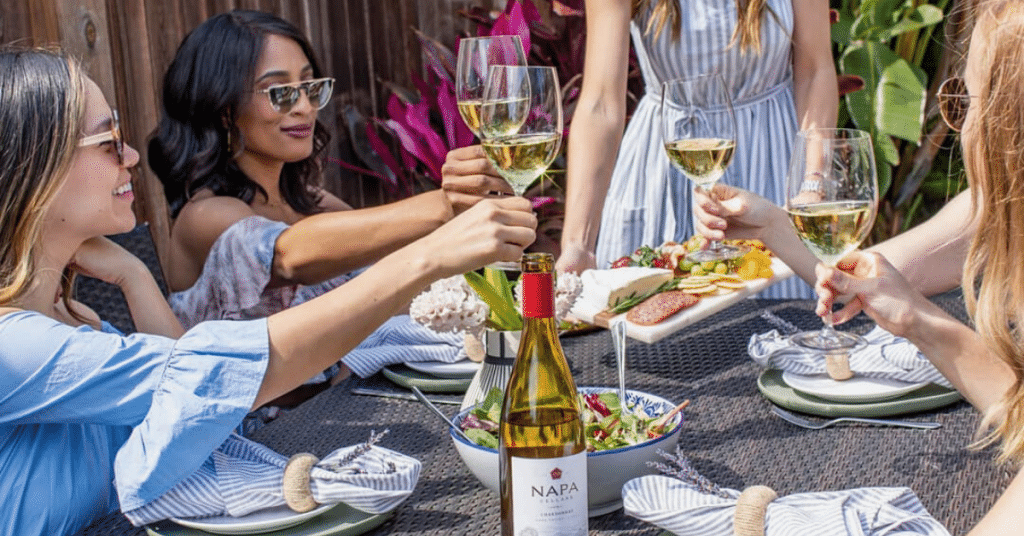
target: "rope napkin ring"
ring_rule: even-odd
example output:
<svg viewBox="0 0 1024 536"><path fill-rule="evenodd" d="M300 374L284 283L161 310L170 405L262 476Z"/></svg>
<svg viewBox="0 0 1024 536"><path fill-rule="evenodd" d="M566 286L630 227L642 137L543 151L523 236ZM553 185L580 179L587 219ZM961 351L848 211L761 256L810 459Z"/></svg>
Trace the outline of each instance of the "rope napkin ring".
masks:
<svg viewBox="0 0 1024 536"><path fill-rule="evenodd" d="M282 488L284 499L288 507L294 511L300 513L308 512L319 506L313 497L310 486L310 477L311 469L321 460L312 454L308 453L299 453L292 456L286 464L283 476Z"/></svg>
<svg viewBox="0 0 1024 536"><path fill-rule="evenodd" d="M765 520L768 504L777 498L777 493L771 488L761 485L757 485L745 488L737 500L733 518L733 536L765 536Z"/></svg>

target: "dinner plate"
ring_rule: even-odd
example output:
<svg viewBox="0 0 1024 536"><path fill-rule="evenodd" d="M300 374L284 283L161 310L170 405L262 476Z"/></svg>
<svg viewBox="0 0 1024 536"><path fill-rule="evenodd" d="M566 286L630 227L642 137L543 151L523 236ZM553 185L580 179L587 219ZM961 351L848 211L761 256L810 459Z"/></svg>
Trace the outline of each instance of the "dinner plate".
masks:
<svg viewBox="0 0 1024 536"><path fill-rule="evenodd" d="M216 534L238 535L259 534L290 528L327 511L338 504L325 504L308 512L300 513L294 511L284 505L254 512L246 516L236 517L228 515L202 518L170 518L174 522L187 528L193 528Z"/></svg>
<svg viewBox="0 0 1024 536"><path fill-rule="evenodd" d="M772 402L787 409L804 413L826 417L854 416L861 417L888 417L936 409L959 402L963 399L956 390L933 384L930 384L900 396L891 399L873 402L857 403L848 403L825 400L818 397L797 392L782 379L782 372L776 369L767 369L757 378L757 387L763 396Z"/></svg>
<svg viewBox="0 0 1024 536"><path fill-rule="evenodd" d="M288 511L276 513L277 521L286 524L265 530L245 527L254 515L266 513L279 508L270 509L238 518L229 518L236 522L199 529L182 525L182 522L208 522L218 518L187 519L174 521L166 520L145 527L149 536L201 536L211 534L262 534L266 536L353 536L362 534L380 525L393 515L393 511L380 514L369 514L342 503L331 505L324 505L312 511L318 513L294 524L287 524L286 519L293 519L292 515L304 516L311 513L297 514L284 506L278 507ZM234 532L223 532L230 529Z"/></svg>
<svg viewBox="0 0 1024 536"><path fill-rule="evenodd" d="M404 365L390 365L381 370L382 374L391 381L410 390L414 386L424 392L465 393L471 382L473 377L441 378L413 370Z"/></svg>
<svg viewBox="0 0 1024 536"><path fill-rule="evenodd" d="M481 367L481 363L466 359L465 359L452 363L433 361L408 362L404 364L412 370L441 378L459 378L472 377Z"/></svg>
<svg viewBox="0 0 1024 536"><path fill-rule="evenodd" d="M880 401L895 398L925 386L929 382L911 383L881 378L874 378L857 375L847 380L837 381L831 378L827 374L801 375L783 371L782 378L790 387L799 392L827 400L849 403L859 403Z"/></svg>

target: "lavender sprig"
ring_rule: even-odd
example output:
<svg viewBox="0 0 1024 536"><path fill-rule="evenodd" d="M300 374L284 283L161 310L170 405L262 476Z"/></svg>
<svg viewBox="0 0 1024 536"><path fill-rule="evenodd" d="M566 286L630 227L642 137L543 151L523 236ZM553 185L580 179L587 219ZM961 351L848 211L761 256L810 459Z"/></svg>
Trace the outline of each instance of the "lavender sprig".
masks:
<svg viewBox="0 0 1024 536"><path fill-rule="evenodd" d="M790 335L798 332L800 330L796 326L770 311L766 309L759 316L780 330L785 335Z"/></svg>
<svg viewBox="0 0 1024 536"><path fill-rule="evenodd" d="M669 461L668 465L657 462L646 462L648 466L653 467L663 474L677 478L693 489L702 493L714 495L726 499L733 498L716 484L696 471L682 452L681 447L677 444L675 456L659 449L658 454Z"/></svg>
<svg viewBox="0 0 1024 536"><path fill-rule="evenodd" d="M371 450L373 446L389 433L389 429L385 429L379 434L372 430L369 439L365 442L359 445L343 458L335 463L325 464L323 468L336 472L340 472L349 465L355 462L355 460L362 456ZM385 473L396 472L396 467L390 461L388 469ZM349 470L358 474L367 472L362 468L353 468Z"/></svg>

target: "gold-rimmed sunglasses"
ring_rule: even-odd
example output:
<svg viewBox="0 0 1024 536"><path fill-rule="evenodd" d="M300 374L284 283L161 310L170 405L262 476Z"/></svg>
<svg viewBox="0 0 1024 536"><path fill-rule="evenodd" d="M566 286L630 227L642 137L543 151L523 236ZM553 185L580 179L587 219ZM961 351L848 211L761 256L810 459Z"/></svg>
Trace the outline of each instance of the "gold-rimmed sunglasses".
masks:
<svg viewBox="0 0 1024 536"><path fill-rule="evenodd" d="M124 166L124 148L123 139L120 128L119 115L116 109L111 109L110 131L81 138L78 144L79 147L101 144L107 142L112 142L118 158L119 165Z"/></svg>
<svg viewBox="0 0 1024 536"><path fill-rule="evenodd" d="M941 84L937 91L938 104L941 117L951 130L958 132L962 129L972 98L967 92L966 85L962 77L950 77Z"/></svg>
<svg viewBox="0 0 1024 536"><path fill-rule="evenodd" d="M295 83L273 85L264 89L256 90L254 92L266 94L274 110L280 113L288 113L298 101L300 94L304 91L311 104L318 110L326 106L330 100L333 90L334 78L321 78Z"/></svg>

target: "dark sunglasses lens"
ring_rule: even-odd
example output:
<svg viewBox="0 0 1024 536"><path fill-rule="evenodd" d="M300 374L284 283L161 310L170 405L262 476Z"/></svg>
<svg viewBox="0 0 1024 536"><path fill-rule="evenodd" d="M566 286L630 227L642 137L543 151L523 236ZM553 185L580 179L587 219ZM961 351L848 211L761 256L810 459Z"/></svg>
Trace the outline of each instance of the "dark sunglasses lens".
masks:
<svg viewBox="0 0 1024 536"><path fill-rule="evenodd" d="M308 87L307 94L310 100L318 109L322 109L329 101L331 97L333 85L332 80L322 80L311 83Z"/></svg>
<svg viewBox="0 0 1024 536"><path fill-rule="evenodd" d="M277 86L269 89L268 94L272 105L277 112L287 112L296 101L298 96L298 89L290 86Z"/></svg>

